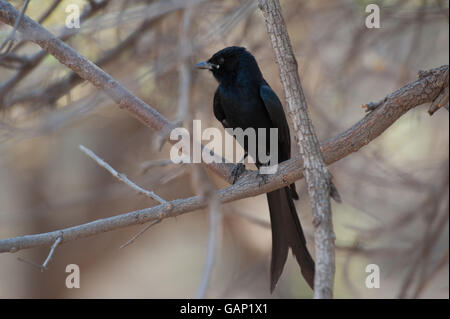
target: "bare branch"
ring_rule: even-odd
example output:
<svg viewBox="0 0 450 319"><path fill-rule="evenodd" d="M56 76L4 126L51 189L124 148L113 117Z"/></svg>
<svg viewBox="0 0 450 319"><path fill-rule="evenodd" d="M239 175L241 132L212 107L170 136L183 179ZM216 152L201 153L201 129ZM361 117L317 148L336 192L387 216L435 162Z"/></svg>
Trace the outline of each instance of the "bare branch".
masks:
<svg viewBox="0 0 450 319"><path fill-rule="evenodd" d="M54 0L54 1L43 14L39 17L38 21L41 25L44 21L48 20L47 19L54 11L62 1L63 0Z"/></svg>
<svg viewBox="0 0 450 319"><path fill-rule="evenodd" d="M7 49L4 52L0 54L0 58L9 53L10 50L13 44L15 39L15 35L19 25L24 15L30 1L31 0L26 0L18 18L16 20L14 24L12 32L9 35L0 46L0 52L8 45Z"/></svg>
<svg viewBox="0 0 450 319"><path fill-rule="evenodd" d="M161 167L166 166L172 164L174 164L172 160L168 159L160 159L162 160L158 160L146 161L140 164L141 173L145 173L150 169L156 167Z"/></svg>
<svg viewBox="0 0 450 319"><path fill-rule="evenodd" d="M102 159L95 154L94 152L82 145L79 145L80 150L81 150L98 164L104 168L119 180L137 191L138 193L143 194L157 201L162 204L166 204L167 202L159 196L152 191L149 191L137 185L133 182L127 178L126 174L119 173L112 167Z"/></svg>
<svg viewBox="0 0 450 319"><path fill-rule="evenodd" d="M255 217L243 211L235 210L231 210L233 211L227 212L227 214L232 215L238 216L251 223L255 225L257 225L263 228L269 229L270 231L271 227L271 226L270 222L261 218Z"/></svg>

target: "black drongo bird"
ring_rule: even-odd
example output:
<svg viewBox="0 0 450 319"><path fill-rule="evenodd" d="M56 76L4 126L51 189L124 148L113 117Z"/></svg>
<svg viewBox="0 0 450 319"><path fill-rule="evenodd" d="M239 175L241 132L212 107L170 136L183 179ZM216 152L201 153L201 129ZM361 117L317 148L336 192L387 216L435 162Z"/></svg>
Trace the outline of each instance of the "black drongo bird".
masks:
<svg viewBox="0 0 450 319"><path fill-rule="evenodd" d="M278 163L289 159L291 154L289 128L282 104L275 93L265 80L253 55L244 48L232 46L221 50L214 54L208 61L197 64L196 68L209 69L219 83L214 96L213 110L216 118L226 128L242 128L265 129L278 128ZM290 247L299 264L304 278L312 289L314 281L314 262L306 246L306 242L293 200L298 198L294 183L289 186L267 193L267 197L270 213L272 237L271 278L271 293L275 287L283 270ZM262 165L255 153L251 154L259 168ZM242 146L247 154L249 149L246 141ZM269 131L265 135L269 139Z"/></svg>

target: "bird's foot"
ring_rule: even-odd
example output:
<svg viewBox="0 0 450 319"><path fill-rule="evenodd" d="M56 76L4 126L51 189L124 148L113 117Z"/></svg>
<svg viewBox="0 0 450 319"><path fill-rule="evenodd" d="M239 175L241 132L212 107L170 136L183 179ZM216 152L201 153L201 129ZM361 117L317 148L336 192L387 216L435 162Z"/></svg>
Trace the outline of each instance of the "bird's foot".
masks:
<svg viewBox="0 0 450 319"><path fill-rule="evenodd" d="M233 169L231 173L232 184L235 184L238 180L241 175L245 172L245 165L242 163L238 163Z"/></svg>
<svg viewBox="0 0 450 319"><path fill-rule="evenodd" d="M258 173L258 175L257 175L260 180L259 183L259 187L261 187L267 183L269 178L269 175L268 174L264 174Z"/></svg>

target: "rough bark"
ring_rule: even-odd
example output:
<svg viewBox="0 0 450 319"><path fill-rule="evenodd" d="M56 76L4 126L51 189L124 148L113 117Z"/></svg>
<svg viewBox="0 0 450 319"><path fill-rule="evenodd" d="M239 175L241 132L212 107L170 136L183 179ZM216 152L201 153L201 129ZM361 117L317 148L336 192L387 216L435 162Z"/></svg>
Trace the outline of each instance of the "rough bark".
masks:
<svg viewBox="0 0 450 319"><path fill-rule="evenodd" d="M280 4L278 0L260 0L259 4L264 16L268 33L274 50L284 91L286 102L296 138L304 164L304 171L312 208L315 244L316 266L314 284L314 299L332 298L335 268L335 260L334 249L335 235L333 230L330 199L331 192L335 190L331 180L331 175L327 169L313 125L309 118L306 99L301 84L297 62L291 44L286 25L283 18Z"/></svg>

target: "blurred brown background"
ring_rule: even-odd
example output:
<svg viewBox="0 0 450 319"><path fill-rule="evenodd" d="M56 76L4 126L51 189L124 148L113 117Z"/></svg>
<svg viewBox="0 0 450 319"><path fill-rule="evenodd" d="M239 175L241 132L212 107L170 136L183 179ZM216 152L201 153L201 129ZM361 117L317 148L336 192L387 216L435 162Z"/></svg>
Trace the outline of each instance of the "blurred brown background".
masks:
<svg viewBox="0 0 450 319"><path fill-rule="evenodd" d="M3 89L21 68L17 61L1 61L0 70L0 238L51 231L155 205L153 201L135 193L79 151L78 145L85 145L138 184L155 191L167 200L194 196L190 165L170 165L153 167L143 174L142 167L148 161L169 158L169 145L155 151L155 135L87 82L76 86L67 69L50 56L45 56L39 64L10 88ZM381 136L364 148L330 167L344 203L332 205L337 248L335 298L449 298L448 260L449 114L443 109L430 118L423 105L407 113ZM266 79L284 102L277 68L262 16L254 1L176 1L109 0L82 20L80 29L67 36L67 42L172 121L182 121L186 128L192 119L202 119L202 126L222 127L212 115L212 98L217 85L210 73L196 71L192 65L228 45L244 46L255 55ZM365 115L359 105L379 100L417 77L417 73L449 62L449 1L285 0L281 3L299 65L300 74L316 130L322 140L340 133ZM143 227L132 227L68 243L58 248L47 270L43 272L16 257L42 264L50 248L45 247L0 255L0 298L182 298L195 296L204 266L208 234L208 215L203 210L164 220L154 226L129 247L118 248ZM269 295L269 270L271 238L265 197L259 196L221 206L222 215L214 268L206 297L216 298L309 298L313 293L302 279L297 265L291 256L274 295ZM90 10L89 1L32 0L25 13L56 34L64 32L67 4L78 4L81 12ZM309 247L313 251L311 211L302 179L296 183L302 195L297 207L308 238ZM365 8L368 3L377 3L381 10L381 29L367 29ZM81 268L81 289L67 289L65 267L73 262ZM365 285L367 264L378 264L381 270L381 288L368 290ZM32 57L41 49L30 42L12 48L18 57ZM0 41L10 34L11 27L0 24ZM210 174L217 187L225 187L225 182ZM56 1L58 5L47 18L43 15ZM11 3L20 10L25 2L17 0Z"/></svg>

